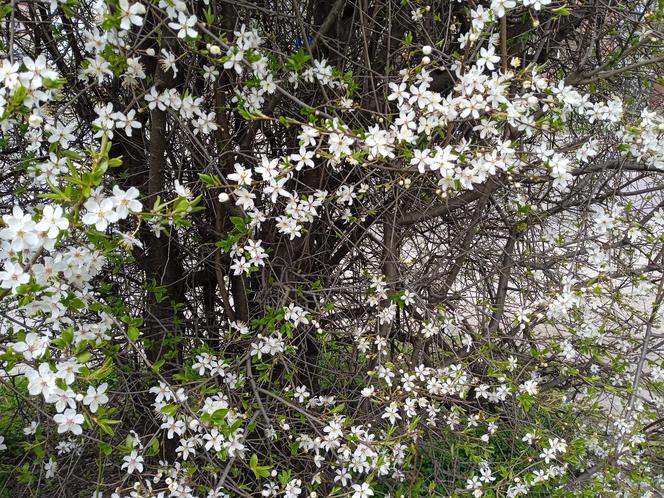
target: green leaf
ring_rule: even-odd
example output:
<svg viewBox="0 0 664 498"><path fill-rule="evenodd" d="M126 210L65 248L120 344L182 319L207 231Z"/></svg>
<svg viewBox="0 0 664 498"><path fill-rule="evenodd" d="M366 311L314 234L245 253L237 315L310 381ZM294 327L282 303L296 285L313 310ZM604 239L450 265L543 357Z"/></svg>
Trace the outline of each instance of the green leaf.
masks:
<svg viewBox="0 0 664 498"><path fill-rule="evenodd" d="M245 218L236 216L231 216L230 219L235 228L238 232L242 233L245 231L246 227L247 221Z"/></svg>
<svg viewBox="0 0 664 498"><path fill-rule="evenodd" d="M302 70L307 62L311 59L311 56L305 52L303 48L300 48L297 52L289 56L286 61L286 68L296 71Z"/></svg>
<svg viewBox="0 0 664 498"><path fill-rule="evenodd" d="M138 328L134 326L130 326L127 330L127 335L129 339L133 342L137 341L140 335L140 332Z"/></svg>
<svg viewBox="0 0 664 498"><path fill-rule="evenodd" d="M562 16L568 16L571 14L571 10L565 5L554 9L552 9L552 11L555 15Z"/></svg>
<svg viewBox="0 0 664 498"><path fill-rule="evenodd" d="M119 420L97 419L96 421L101 430L107 434L112 437L115 433L111 426L120 423L120 421Z"/></svg>
<svg viewBox="0 0 664 498"><path fill-rule="evenodd" d="M73 343L74 335L74 331L72 327L69 327L62 331L62 332L60 336L65 345L70 345Z"/></svg>
<svg viewBox="0 0 664 498"><path fill-rule="evenodd" d="M297 124L297 121L295 119L285 116L279 116L279 120L280 124L281 124L287 128L294 124Z"/></svg>
<svg viewBox="0 0 664 498"><path fill-rule="evenodd" d="M24 86L19 86L16 90L12 99L11 104L13 108L19 108L23 103L23 102L27 96L27 90Z"/></svg>
<svg viewBox="0 0 664 498"><path fill-rule="evenodd" d="M108 357L104 362L100 368L94 371L86 377L86 380L100 380L105 378L112 373L112 358Z"/></svg>
<svg viewBox="0 0 664 498"><path fill-rule="evenodd" d="M199 173L199 178L205 185L210 186L216 186L221 184L221 182L219 178L214 175L210 175L201 173Z"/></svg>
<svg viewBox="0 0 664 498"><path fill-rule="evenodd" d="M240 106L238 106L237 111L240 115L240 116L249 121L253 121L260 115L252 113Z"/></svg>
<svg viewBox="0 0 664 498"><path fill-rule="evenodd" d="M165 363L165 359L160 359L153 364L151 368L155 373L159 373L159 372L161 368L164 364Z"/></svg>
<svg viewBox="0 0 664 498"><path fill-rule="evenodd" d="M156 456L159 452L160 444L158 439L154 438L149 445L147 449L145 455L151 457Z"/></svg>
<svg viewBox="0 0 664 498"><path fill-rule="evenodd" d="M99 448L102 453L107 456L111 454L113 450L113 448L110 444L103 442L99 442L98 445Z"/></svg>
<svg viewBox="0 0 664 498"><path fill-rule="evenodd" d="M5 17L10 13L12 12L13 8L11 4L7 3L8 4L0 5L0 19L4 18Z"/></svg>
<svg viewBox="0 0 664 498"><path fill-rule="evenodd" d="M258 458L256 454L252 454L250 459L249 466L257 480L258 479L271 476L270 475L271 466L258 466Z"/></svg>
<svg viewBox="0 0 664 498"><path fill-rule="evenodd" d="M65 85L66 81L66 80L62 78L57 78L59 79L44 79L43 82L44 87L48 89L56 89L61 88Z"/></svg>
<svg viewBox="0 0 664 498"><path fill-rule="evenodd" d="M206 22L209 25L214 25L215 23L215 16L211 6L209 6L204 10L204 14Z"/></svg>
<svg viewBox="0 0 664 498"><path fill-rule="evenodd" d="M173 404L168 404L161 407L161 412L169 416L173 416L176 414L177 410L177 405Z"/></svg>
<svg viewBox="0 0 664 498"><path fill-rule="evenodd" d="M92 353L88 351L84 351L75 356L80 363L87 363L93 357Z"/></svg>
<svg viewBox="0 0 664 498"><path fill-rule="evenodd" d="M71 159L73 161L82 161L84 157L80 154L74 151L68 150L60 150L60 155L65 158Z"/></svg>

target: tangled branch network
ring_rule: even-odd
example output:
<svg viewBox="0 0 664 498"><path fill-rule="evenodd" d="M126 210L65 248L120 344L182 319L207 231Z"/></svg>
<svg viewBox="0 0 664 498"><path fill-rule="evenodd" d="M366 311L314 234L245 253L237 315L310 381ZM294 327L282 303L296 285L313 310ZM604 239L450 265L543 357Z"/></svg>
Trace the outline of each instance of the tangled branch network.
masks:
<svg viewBox="0 0 664 498"><path fill-rule="evenodd" d="M11 0L0 6L0 497L152 498L591 497L659 497L664 487L664 119L659 110L664 94L664 3L650 0L270 0Z"/></svg>

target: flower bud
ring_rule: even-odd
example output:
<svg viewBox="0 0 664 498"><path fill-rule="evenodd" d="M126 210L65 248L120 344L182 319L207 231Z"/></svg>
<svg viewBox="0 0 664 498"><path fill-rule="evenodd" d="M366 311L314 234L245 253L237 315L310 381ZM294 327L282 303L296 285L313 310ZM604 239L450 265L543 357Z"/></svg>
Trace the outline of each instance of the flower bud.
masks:
<svg viewBox="0 0 664 498"><path fill-rule="evenodd" d="M31 114L28 119L28 122L30 126L34 128L38 128L43 122L43 117L36 114Z"/></svg>

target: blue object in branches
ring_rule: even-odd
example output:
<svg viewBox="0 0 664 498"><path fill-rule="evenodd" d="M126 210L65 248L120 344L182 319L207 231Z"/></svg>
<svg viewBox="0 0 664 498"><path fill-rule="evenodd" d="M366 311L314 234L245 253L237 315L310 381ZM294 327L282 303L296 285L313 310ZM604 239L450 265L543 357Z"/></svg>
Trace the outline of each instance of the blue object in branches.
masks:
<svg viewBox="0 0 664 498"><path fill-rule="evenodd" d="M293 51L296 51L305 46L304 39L301 37L297 37L294 42L293 45ZM314 39L312 36L307 36L307 41L309 45L313 43Z"/></svg>

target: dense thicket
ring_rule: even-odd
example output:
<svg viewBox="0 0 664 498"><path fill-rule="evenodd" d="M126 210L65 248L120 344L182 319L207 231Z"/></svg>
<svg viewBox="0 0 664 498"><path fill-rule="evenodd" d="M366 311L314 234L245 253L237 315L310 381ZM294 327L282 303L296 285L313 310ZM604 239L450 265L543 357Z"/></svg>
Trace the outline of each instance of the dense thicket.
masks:
<svg viewBox="0 0 664 498"><path fill-rule="evenodd" d="M237 1L15 0L0 7L0 162L0 260L0 496L150 497L593 496L659 496L664 486L664 337L662 330L664 203L664 121L660 114L663 5L653 1L573 0L412 1L376 0Z"/></svg>

